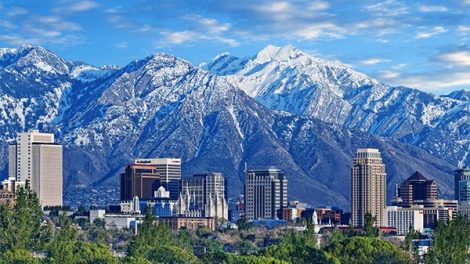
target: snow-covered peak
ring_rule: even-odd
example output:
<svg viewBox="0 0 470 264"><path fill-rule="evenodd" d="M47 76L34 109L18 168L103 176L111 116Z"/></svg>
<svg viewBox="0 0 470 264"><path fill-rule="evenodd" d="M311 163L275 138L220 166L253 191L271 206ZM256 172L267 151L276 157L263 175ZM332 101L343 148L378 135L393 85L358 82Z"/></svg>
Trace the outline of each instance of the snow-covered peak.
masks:
<svg viewBox="0 0 470 264"><path fill-rule="evenodd" d="M445 97L449 97L457 100L466 101L470 101L470 90L469 90L461 89L463 90L458 90L453 92L448 95L443 96Z"/></svg>

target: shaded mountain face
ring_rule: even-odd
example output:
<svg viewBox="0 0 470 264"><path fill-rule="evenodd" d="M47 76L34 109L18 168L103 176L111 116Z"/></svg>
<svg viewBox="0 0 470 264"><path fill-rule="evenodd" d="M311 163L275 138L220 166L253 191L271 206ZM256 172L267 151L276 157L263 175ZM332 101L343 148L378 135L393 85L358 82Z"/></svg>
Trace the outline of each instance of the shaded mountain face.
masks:
<svg viewBox="0 0 470 264"><path fill-rule="evenodd" d="M338 124L351 129L358 129L372 134L394 138L402 142L420 147L458 166L463 166L470 163L470 102L468 98L468 91L458 91L446 96L439 97L417 90L404 87L392 87L385 85L338 62L322 60L290 46L280 47L268 46L253 57L240 59L227 54L220 55L205 67L215 74L227 76L249 95L269 108L320 119L326 122Z"/></svg>
<svg viewBox="0 0 470 264"><path fill-rule="evenodd" d="M355 149L367 146L380 148L386 163L389 198L393 193L394 185L418 169L428 178L436 178L442 194L452 196L452 171L456 166L422 149L393 139L376 136L361 130L323 121L316 116L275 111L251 97L242 89L238 80L246 77L236 75L220 76L195 67L185 61L170 55L158 54L133 62L122 68L98 68L84 64L69 62L42 48L34 47L23 47L18 49L2 50L0 54L0 105L2 128L10 132L1 134L3 142L12 141L16 132L38 127L45 131L53 131L64 146L65 200L76 205L89 202L86 197L93 197L93 203L100 204L118 200L118 176L126 164L138 157L180 157L183 161L183 175L205 171L220 171L226 175L229 187L229 196L234 197L242 193L243 168L246 162L249 166L275 165L285 171L289 181L289 198L308 201L313 205L337 205L348 208L350 193L350 170ZM367 78L363 81L347 80L357 73L344 73L343 85L349 85L357 90L376 85L376 81ZM5 169L6 155L4 146L0 152L3 157L1 165ZM13 98L17 104L8 104L6 98ZM338 93L346 88L338 84Z"/></svg>

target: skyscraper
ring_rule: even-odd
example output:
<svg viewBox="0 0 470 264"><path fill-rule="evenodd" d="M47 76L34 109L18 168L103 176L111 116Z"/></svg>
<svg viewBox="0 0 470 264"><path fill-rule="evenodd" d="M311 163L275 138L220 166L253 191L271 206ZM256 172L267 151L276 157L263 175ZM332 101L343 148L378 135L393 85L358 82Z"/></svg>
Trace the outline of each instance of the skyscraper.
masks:
<svg viewBox="0 0 470 264"><path fill-rule="evenodd" d="M399 188L399 196L401 199L401 206L408 207L415 203L413 201L422 201L432 199L437 199L437 186L435 181L426 179L420 172L416 171L416 172L409 177L409 178L402 182Z"/></svg>
<svg viewBox="0 0 470 264"><path fill-rule="evenodd" d="M287 206L287 180L282 171L274 167L269 167L267 168L259 168L246 170L245 175L245 191L244 196L245 216L249 219L267 218L276 219L282 219L282 209Z"/></svg>
<svg viewBox="0 0 470 264"><path fill-rule="evenodd" d="M54 138L54 134L45 133L41 133L36 130L32 130L24 133L18 133L15 144L9 144L9 180L15 180L17 185L29 185L32 190L36 193L42 206L62 206L63 184L63 169L62 164L63 160L62 151L62 145L55 143Z"/></svg>
<svg viewBox="0 0 470 264"><path fill-rule="evenodd" d="M134 164L141 164L156 165L156 171L160 176L161 184L166 190L170 192L170 200L178 200L180 191L181 171L181 159L171 158L156 158L154 159L136 159Z"/></svg>
<svg viewBox="0 0 470 264"><path fill-rule="evenodd" d="M470 185L470 167L466 167L466 168L459 169L455 171L454 187L455 195L455 200L458 200L460 203L464 197L460 197L460 193L462 192L462 195L468 195L464 192L466 192L465 186ZM462 188L460 188L460 185L462 185ZM460 182L465 181L462 183Z"/></svg>
<svg viewBox="0 0 470 264"><path fill-rule="evenodd" d="M354 226L364 226L365 222L364 216L369 213L376 219L375 226L387 226L386 203L386 177L385 166L382 161L381 155L378 149L365 148L357 150L352 169L352 195L351 199L352 207L352 222Z"/></svg>
<svg viewBox="0 0 470 264"><path fill-rule="evenodd" d="M157 172L157 168L156 165L146 164L131 164L126 167L125 172L121 174L121 178L120 189L121 194L120 197L121 201L131 201L136 195L139 199L146 200L152 199L154 197L154 193L161 186L160 181L160 176Z"/></svg>

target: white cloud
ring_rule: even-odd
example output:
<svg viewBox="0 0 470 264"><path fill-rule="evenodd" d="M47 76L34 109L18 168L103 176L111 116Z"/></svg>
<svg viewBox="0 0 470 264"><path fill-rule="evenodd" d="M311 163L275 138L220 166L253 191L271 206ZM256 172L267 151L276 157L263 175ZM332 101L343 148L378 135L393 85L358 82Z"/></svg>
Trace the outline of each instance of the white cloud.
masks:
<svg viewBox="0 0 470 264"><path fill-rule="evenodd" d="M417 9L421 12L447 12L448 10L448 8L444 6L434 5L422 5Z"/></svg>
<svg viewBox="0 0 470 264"><path fill-rule="evenodd" d="M12 8L5 14L9 17L15 17L23 15L25 15L29 14L29 11L27 9L19 7L14 7Z"/></svg>
<svg viewBox="0 0 470 264"><path fill-rule="evenodd" d="M433 28L429 31L418 32L415 37L417 39L426 39L431 37L435 35L447 32L447 31L444 27L440 26L438 26Z"/></svg>
<svg viewBox="0 0 470 264"><path fill-rule="evenodd" d="M405 63L401 63L403 64L399 64L392 66L392 69L399 70L404 68L409 65Z"/></svg>
<svg viewBox="0 0 470 264"><path fill-rule="evenodd" d="M81 12L93 9L99 6L96 2L88 0L85 0L81 1L74 1L70 2L66 5L58 7L53 9L53 11L57 13L64 12Z"/></svg>
<svg viewBox="0 0 470 264"><path fill-rule="evenodd" d="M439 60L439 61L452 64L454 66L470 66L470 49L464 49L462 50L457 50L444 53L441 54L435 57Z"/></svg>
<svg viewBox="0 0 470 264"><path fill-rule="evenodd" d="M373 58L368 58L361 61L361 64L368 65L374 65L388 61L388 60L381 58L375 57L371 57Z"/></svg>
<svg viewBox="0 0 470 264"><path fill-rule="evenodd" d="M315 11L319 11L328 9L330 6L331 5L327 2L323 1L312 1L307 7L308 10Z"/></svg>
<svg viewBox="0 0 470 264"><path fill-rule="evenodd" d="M326 22L324 23L318 23L310 25L307 25L303 27L295 29L290 32L294 37L306 40L315 39L324 36L334 38L341 38L346 33L345 30L337 26L333 23Z"/></svg>
<svg viewBox="0 0 470 264"><path fill-rule="evenodd" d="M398 77L402 74L401 73L396 71L387 70L385 71L381 71L380 73L380 77L384 79L393 79Z"/></svg>
<svg viewBox="0 0 470 264"><path fill-rule="evenodd" d="M448 88L454 88L468 86L470 85L470 72L451 72L449 73L443 73L415 75L404 77L400 77L399 82L404 85L415 88L422 89L430 91Z"/></svg>
<svg viewBox="0 0 470 264"><path fill-rule="evenodd" d="M115 46L116 48L120 49L124 49L128 48L128 43L126 42L118 42L120 43L116 43Z"/></svg>
<svg viewBox="0 0 470 264"><path fill-rule="evenodd" d="M231 29L231 24L229 23L219 23L216 19L208 18L197 15L190 15L188 16L182 17L187 20L195 22L200 28L201 26L203 30L206 31L213 33L222 33L227 31Z"/></svg>
<svg viewBox="0 0 470 264"><path fill-rule="evenodd" d="M167 32L162 34L165 36L165 41L166 41L172 44L180 44L193 40L197 37L197 33L193 31L181 31L177 32Z"/></svg>
<svg viewBox="0 0 470 264"><path fill-rule="evenodd" d="M364 9L366 11L373 15L380 17L391 17L400 16L408 14L409 9L406 5L399 1L393 0L387 0L385 1L365 6Z"/></svg>
<svg viewBox="0 0 470 264"><path fill-rule="evenodd" d="M19 35L10 35L6 34L4 35L0 35L0 41L3 41L10 44L11 45L17 46L27 44L35 45L39 45L42 41L40 39L34 38L25 38Z"/></svg>
<svg viewBox="0 0 470 264"><path fill-rule="evenodd" d="M464 25L460 25L457 30L460 32L464 33L466 32L470 32L470 26Z"/></svg>

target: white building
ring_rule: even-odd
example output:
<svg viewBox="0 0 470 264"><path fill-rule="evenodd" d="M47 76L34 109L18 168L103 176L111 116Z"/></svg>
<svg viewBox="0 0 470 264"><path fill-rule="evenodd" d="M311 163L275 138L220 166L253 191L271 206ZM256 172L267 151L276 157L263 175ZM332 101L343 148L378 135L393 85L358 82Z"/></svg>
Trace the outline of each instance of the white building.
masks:
<svg viewBox="0 0 470 264"><path fill-rule="evenodd" d="M95 219L104 219L105 214L105 210L103 209L91 209L89 212L89 219L90 223L93 223Z"/></svg>
<svg viewBox="0 0 470 264"><path fill-rule="evenodd" d="M54 134L45 133L41 133L36 130L32 130L24 133L17 133L16 143L9 145L9 180L15 180L18 185L24 185L28 184L37 195L42 206L62 206L63 184L63 164L62 145L55 143L54 138Z"/></svg>
<svg viewBox="0 0 470 264"><path fill-rule="evenodd" d="M414 230L421 232L423 232L424 226L424 209L421 207L417 207L405 208L394 206L387 206L387 214L388 226L397 228L398 235L404 236L409 233L410 227Z"/></svg>
<svg viewBox="0 0 470 264"><path fill-rule="evenodd" d="M107 214L104 216L105 222L105 228L108 229L116 229L120 230L126 228L136 228L138 221L144 216L140 215L127 215L111 214Z"/></svg>

